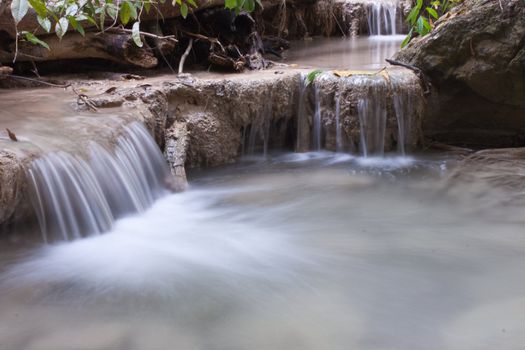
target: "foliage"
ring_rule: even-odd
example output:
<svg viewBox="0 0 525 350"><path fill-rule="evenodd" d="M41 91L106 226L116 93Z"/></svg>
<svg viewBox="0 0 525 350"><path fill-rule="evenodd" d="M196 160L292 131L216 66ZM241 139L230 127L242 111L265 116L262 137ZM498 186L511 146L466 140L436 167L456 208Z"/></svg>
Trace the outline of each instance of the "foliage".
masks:
<svg viewBox="0 0 525 350"><path fill-rule="evenodd" d="M158 11L159 4L164 4L166 0L48 0L13 0L11 4L11 12L16 26L27 14L30 7L36 12L38 23L48 34L53 27L57 36L61 39L67 32L70 27L84 36L85 32L84 27L86 23L96 27L98 31L103 31L120 24L125 26L132 23L132 39L139 48L143 45L140 35L140 20L142 12ZM242 10L252 12L255 8L255 1L261 6L260 0L226 0L225 7L238 13ZM172 5L180 7L181 17L186 18L191 11L198 6L195 0L167 0L172 1ZM48 45L43 41L37 38L34 33L17 31L17 36L32 43L37 44L49 49ZM107 22L111 22L110 26L106 27Z"/></svg>
<svg viewBox="0 0 525 350"><path fill-rule="evenodd" d="M415 35L423 36L429 33L434 27L437 20L455 6L463 1L461 0L431 0L428 6L424 6L424 0L417 0L415 5L408 15L406 20L410 26L410 30L408 34L401 45L402 47L406 46Z"/></svg>
<svg viewBox="0 0 525 350"><path fill-rule="evenodd" d="M324 72L321 70L319 68L308 73L306 77L306 86L307 86L313 83L317 76L321 75Z"/></svg>

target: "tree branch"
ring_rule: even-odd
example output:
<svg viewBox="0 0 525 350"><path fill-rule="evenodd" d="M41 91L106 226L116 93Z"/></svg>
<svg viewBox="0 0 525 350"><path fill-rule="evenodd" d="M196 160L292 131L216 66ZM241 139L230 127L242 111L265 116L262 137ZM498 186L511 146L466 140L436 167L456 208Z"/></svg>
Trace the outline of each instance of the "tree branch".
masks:
<svg viewBox="0 0 525 350"><path fill-rule="evenodd" d="M425 96L429 94L430 94L431 84L428 80L425 75L421 69L415 66L401 62L390 59L385 59L385 61L392 65L396 66L400 66L411 70L418 76L421 82L424 89L423 93Z"/></svg>
<svg viewBox="0 0 525 350"><path fill-rule="evenodd" d="M183 73L183 69L185 61L191 50L193 45L193 38L190 38L190 40L187 48L182 56L180 60L179 65L178 73L179 75Z"/></svg>
<svg viewBox="0 0 525 350"><path fill-rule="evenodd" d="M175 42L179 42L178 41L174 35L162 36L150 33L149 32L139 31L140 35L160 40L167 40ZM105 31L120 33L127 33L132 34L132 30L121 27L118 27L114 28L109 28Z"/></svg>

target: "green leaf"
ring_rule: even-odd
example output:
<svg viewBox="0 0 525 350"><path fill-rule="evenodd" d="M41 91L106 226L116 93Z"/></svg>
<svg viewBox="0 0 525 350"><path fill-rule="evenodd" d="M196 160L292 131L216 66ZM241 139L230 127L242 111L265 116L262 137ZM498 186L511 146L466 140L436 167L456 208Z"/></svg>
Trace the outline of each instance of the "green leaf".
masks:
<svg viewBox="0 0 525 350"><path fill-rule="evenodd" d="M144 8L147 14L149 14L149 13L151 9L151 3L149 1L145 1L144 4Z"/></svg>
<svg viewBox="0 0 525 350"><path fill-rule="evenodd" d="M407 17L406 21L413 25L415 22L419 13L419 11L416 6L409 12L409 14Z"/></svg>
<svg viewBox="0 0 525 350"><path fill-rule="evenodd" d="M65 16L75 16L77 14L78 10L78 6L77 4L73 4L69 6L68 6L65 13Z"/></svg>
<svg viewBox="0 0 525 350"><path fill-rule="evenodd" d="M29 4L27 0L13 0L11 3L11 11L15 24L18 24L28 12Z"/></svg>
<svg viewBox="0 0 525 350"><path fill-rule="evenodd" d="M45 42L39 39L33 34L29 32L25 31L21 33L22 34L26 40L32 43L32 44L36 44L42 46L47 49L50 50L50 49L49 45Z"/></svg>
<svg viewBox="0 0 525 350"><path fill-rule="evenodd" d="M139 23L138 21L134 23L132 27L132 36L133 40L138 47L142 47L143 45L140 34L140 21Z"/></svg>
<svg viewBox="0 0 525 350"><path fill-rule="evenodd" d="M68 20L72 27L83 36L85 36L85 32L81 24L79 24L76 18L72 16L67 16Z"/></svg>
<svg viewBox="0 0 525 350"><path fill-rule="evenodd" d="M46 17L37 16L37 20L40 26L48 33L50 32L51 28L51 21Z"/></svg>
<svg viewBox="0 0 525 350"><path fill-rule="evenodd" d="M105 15L107 10L106 8L106 11L101 11L99 15L99 19L100 27L98 28L103 29L104 29L105 25Z"/></svg>
<svg viewBox="0 0 525 350"><path fill-rule="evenodd" d="M323 72L322 70L318 69L315 70L310 72L306 77L306 86L310 85L315 80L317 76L321 75Z"/></svg>
<svg viewBox="0 0 525 350"><path fill-rule="evenodd" d="M230 9L235 9L237 5L237 0L225 0L225 8Z"/></svg>
<svg viewBox="0 0 525 350"><path fill-rule="evenodd" d="M193 0L186 0L187 3L191 6L195 8L198 6L196 2Z"/></svg>
<svg viewBox="0 0 525 350"><path fill-rule="evenodd" d="M137 9L134 3L132 3L128 1L126 1L129 5L130 9L131 19L137 19L138 17Z"/></svg>
<svg viewBox="0 0 525 350"><path fill-rule="evenodd" d="M98 25L96 21L93 17L89 16L86 16L86 20L92 24L98 27Z"/></svg>
<svg viewBox="0 0 525 350"><path fill-rule="evenodd" d="M185 19L187 18L188 12L188 7L186 3L182 3L181 7L180 8L181 16Z"/></svg>
<svg viewBox="0 0 525 350"><path fill-rule="evenodd" d="M130 6L129 2L126 1L124 2L123 2L120 8L120 14L119 12L120 17L120 21L125 25L128 23L131 17L131 4Z"/></svg>
<svg viewBox="0 0 525 350"><path fill-rule="evenodd" d="M432 27L426 17L420 17L423 24L424 29L423 34L424 35L428 33L432 30Z"/></svg>
<svg viewBox="0 0 525 350"><path fill-rule="evenodd" d="M416 30L420 35L424 35L424 28L423 21L423 17L419 17L416 24Z"/></svg>
<svg viewBox="0 0 525 350"><path fill-rule="evenodd" d="M435 9L428 7L427 6L426 10L434 19L438 19L439 17L437 11Z"/></svg>
<svg viewBox="0 0 525 350"><path fill-rule="evenodd" d="M410 41L412 37L413 33L413 28L411 28L409 32L401 44L401 48L405 47Z"/></svg>
<svg viewBox="0 0 525 350"><path fill-rule="evenodd" d="M46 17L47 13L47 10L45 2L42 0L28 0L30 5L34 9L38 16L42 17Z"/></svg>
<svg viewBox="0 0 525 350"><path fill-rule="evenodd" d="M117 17L118 13L118 9L115 4L108 3L106 8L106 12L114 21ZM103 13L102 11L101 16Z"/></svg>
<svg viewBox="0 0 525 350"><path fill-rule="evenodd" d="M61 17L57 23L56 22L55 29L56 35L61 39L67 31L69 24L67 18L63 17L62 18Z"/></svg>
<svg viewBox="0 0 525 350"><path fill-rule="evenodd" d="M244 9L248 12L253 12L255 9L255 1L253 0L245 0L244 7Z"/></svg>

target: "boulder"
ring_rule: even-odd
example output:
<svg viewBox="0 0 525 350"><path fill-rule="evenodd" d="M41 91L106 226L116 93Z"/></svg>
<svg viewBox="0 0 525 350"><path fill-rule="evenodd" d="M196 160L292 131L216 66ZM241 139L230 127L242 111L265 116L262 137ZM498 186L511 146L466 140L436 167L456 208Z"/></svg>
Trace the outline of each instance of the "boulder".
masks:
<svg viewBox="0 0 525 350"><path fill-rule="evenodd" d="M434 111L427 118L423 126L426 136L442 142L478 147L491 147L516 146L525 144L525 0L466 0L435 23L436 27L430 34L414 40L397 54L396 60L418 67L430 78L435 88Z"/></svg>

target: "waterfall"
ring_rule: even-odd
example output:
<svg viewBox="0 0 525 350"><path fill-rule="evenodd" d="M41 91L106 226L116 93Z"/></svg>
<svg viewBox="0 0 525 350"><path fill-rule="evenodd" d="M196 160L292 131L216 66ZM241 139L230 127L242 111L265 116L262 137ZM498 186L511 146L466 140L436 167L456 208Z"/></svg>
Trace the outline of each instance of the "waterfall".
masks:
<svg viewBox="0 0 525 350"><path fill-rule="evenodd" d="M367 15L368 23L369 35L394 35L399 34L397 28L398 14L398 6L396 2L392 1L388 1L386 2L374 2L370 4Z"/></svg>
<svg viewBox="0 0 525 350"><path fill-rule="evenodd" d="M265 100L269 102L264 104L260 110L258 111L253 123L250 126L250 130L248 138L248 146L246 154L253 155L257 152L261 140L262 142L262 151L265 158L268 152L271 126L273 117L273 100L271 92L269 92ZM243 137L245 137L245 133Z"/></svg>
<svg viewBox="0 0 525 350"><path fill-rule="evenodd" d="M321 131L322 127L321 122L321 108L320 89L318 85L314 83L314 97L315 109L313 123L313 151L321 151Z"/></svg>
<svg viewBox="0 0 525 350"><path fill-rule="evenodd" d="M336 134L336 152L342 152L343 150L342 135L341 123L340 119L341 99L341 95L338 91L335 96L335 112Z"/></svg>
<svg viewBox="0 0 525 350"><path fill-rule="evenodd" d="M372 155L384 156L385 139L387 115L386 102L386 98L383 91L376 86L372 86L367 96L359 100L357 105L360 128L360 146L362 154L365 157Z"/></svg>
<svg viewBox="0 0 525 350"><path fill-rule="evenodd" d="M405 132L406 128L405 123L405 116L407 111L410 110L410 102L405 93L398 93L394 95L394 108L398 126L398 151L401 155L406 156L405 146L406 142L405 137Z"/></svg>
<svg viewBox="0 0 525 350"><path fill-rule="evenodd" d="M72 240L90 235L102 233L112 228L115 219L127 214L144 211L159 197L166 192L166 186L170 178L170 173L161 152L144 126L138 122L125 127L123 135L118 138L115 150L110 150L94 143L90 147L90 156L88 161L64 152L51 153L35 160L28 171L29 182L31 187L31 197L45 241Z"/></svg>
<svg viewBox="0 0 525 350"><path fill-rule="evenodd" d="M309 132L309 128L307 116L306 95L308 85L307 84L307 74L301 74L298 92L299 92L297 106L297 130L296 151L301 152L305 152L309 150L308 139Z"/></svg>

